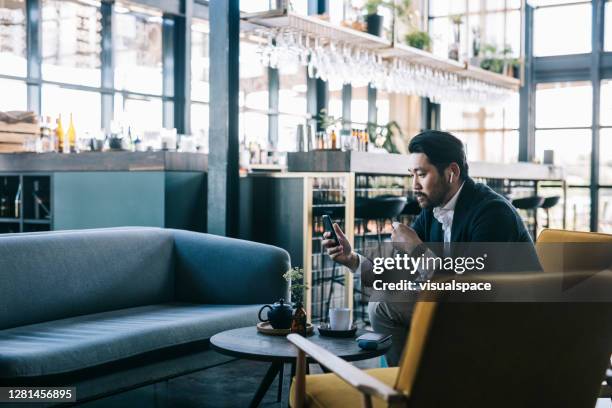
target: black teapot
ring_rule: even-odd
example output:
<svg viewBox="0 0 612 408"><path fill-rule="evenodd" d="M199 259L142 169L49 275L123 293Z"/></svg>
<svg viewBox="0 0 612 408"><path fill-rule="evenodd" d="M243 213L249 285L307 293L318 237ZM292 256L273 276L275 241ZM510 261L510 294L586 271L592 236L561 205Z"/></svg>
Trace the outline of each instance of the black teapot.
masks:
<svg viewBox="0 0 612 408"><path fill-rule="evenodd" d="M285 303L285 300L281 298L280 300L272 305L266 305L262 307L259 311L258 316L259 320L263 322L269 322L274 329L290 329L292 321L293 309L291 304ZM267 308L271 309L267 312L267 319L262 319L262 311Z"/></svg>

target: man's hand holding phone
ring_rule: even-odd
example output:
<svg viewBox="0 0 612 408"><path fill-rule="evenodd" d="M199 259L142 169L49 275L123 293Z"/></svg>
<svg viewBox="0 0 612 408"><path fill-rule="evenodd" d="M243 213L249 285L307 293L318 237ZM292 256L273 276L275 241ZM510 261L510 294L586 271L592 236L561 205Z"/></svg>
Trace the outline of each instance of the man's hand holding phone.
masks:
<svg viewBox="0 0 612 408"><path fill-rule="evenodd" d="M326 249L328 254L334 261L347 267L353 271L355 271L359 265L359 256L353 251L351 246L343 232L337 223L333 223L332 226L338 241L334 239L331 231L325 231L323 235L324 239L322 242L323 247Z"/></svg>

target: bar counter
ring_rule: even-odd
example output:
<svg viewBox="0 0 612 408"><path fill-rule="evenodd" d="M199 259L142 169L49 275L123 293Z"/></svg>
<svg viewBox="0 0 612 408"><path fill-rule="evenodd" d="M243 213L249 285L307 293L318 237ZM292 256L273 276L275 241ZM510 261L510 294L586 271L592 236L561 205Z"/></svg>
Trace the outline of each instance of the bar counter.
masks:
<svg viewBox="0 0 612 408"><path fill-rule="evenodd" d="M76 154L44 153L22 153L0 154L0 184L5 191L0 191L12 203L9 215L0 219L0 233L95 228L125 226L149 226L184 229L203 232L206 228L206 192L208 156L204 154L160 151L154 152L112 152L87 152Z"/></svg>
<svg viewBox="0 0 612 408"><path fill-rule="evenodd" d="M288 172L348 172L364 174L374 174L403 176L408 174L407 156L399 154L382 154L352 151L347 152L328 150L288 153ZM469 175L476 178L526 180L564 180L564 170L558 166L521 162L512 164L483 162L469 162Z"/></svg>
<svg viewBox="0 0 612 408"><path fill-rule="evenodd" d="M86 152L75 154L47 153L8 153L0 154L0 172L64 172L81 171L85 172L110 171L165 171L206 172L208 168L208 155L198 153L184 153L164 151L146 152L108 151L110 152Z"/></svg>

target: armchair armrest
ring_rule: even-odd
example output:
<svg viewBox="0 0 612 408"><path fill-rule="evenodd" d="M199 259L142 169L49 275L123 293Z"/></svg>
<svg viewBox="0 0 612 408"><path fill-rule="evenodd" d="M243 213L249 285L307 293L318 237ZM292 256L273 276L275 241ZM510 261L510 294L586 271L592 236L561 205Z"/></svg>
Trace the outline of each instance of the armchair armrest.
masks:
<svg viewBox="0 0 612 408"><path fill-rule="evenodd" d="M362 393L364 398L364 406L368 407L372 406L371 397L377 397L387 401L390 405L407 402L407 396L374 377L370 375L303 337L296 334L290 334L286 338L298 348L298 358L296 374L296 398L297 406L293 408L300 408L304 406L305 388L305 366L306 362L305 358L306 354L316 361L330 370L350 385Z"/></svg>
<svg viewBox="0 0 612 408"><path fill-rule="evenodd" d="M288 296L288 284L282 275L291 267L288 253L281 248L254 242L189 231L173 230L175 246L174 255L176 300L198 303L217 304L258 304L269 303Z"/></svg>

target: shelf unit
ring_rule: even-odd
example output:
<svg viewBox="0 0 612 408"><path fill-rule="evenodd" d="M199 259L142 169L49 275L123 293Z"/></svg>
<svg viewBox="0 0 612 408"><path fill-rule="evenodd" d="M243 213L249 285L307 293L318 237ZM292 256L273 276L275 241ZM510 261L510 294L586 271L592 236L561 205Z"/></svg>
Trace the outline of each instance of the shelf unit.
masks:
<svg viewBox="0 0 612 408"><path fill-rule="evenodd" d="M468 64L437 56L429 52L403 44L393 43L377 36L345 27L338 26L315 16L306 16L275 10L271 12L257 13L242 16L242 31L251 31L263 28L270 29L288 29L304 32L310 36L318 39L324 44L331 39L335 41L350 45L354 45L367 50L374 51L384 59L397 58L445 72L456 74L461 77L481 81L490 85L518 92L521 83L519 79L485 70Z"/></svg>
<svg viewBox="0 0 612 408"><path fill-rule="evenodd" d="M51 231L53 227L52 179L52 175L47 173L0 173L0 200L3 200L3 206L8 205L8 211L4 207L0 219L0 234L9 233ZM16 197L20 190L20 199L16 209Z"/></svg>

